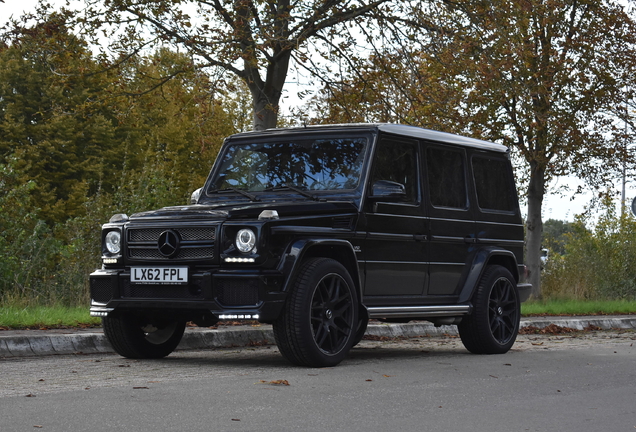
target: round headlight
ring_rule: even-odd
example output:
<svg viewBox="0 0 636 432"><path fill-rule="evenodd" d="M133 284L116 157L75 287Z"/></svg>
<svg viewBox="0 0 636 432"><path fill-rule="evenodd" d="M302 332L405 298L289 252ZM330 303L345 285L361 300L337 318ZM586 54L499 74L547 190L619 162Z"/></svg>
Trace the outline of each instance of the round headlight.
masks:
<svg viewBox="0 0 636 432"><path fill-rule="evenodd" d="M111 231L106 234L105 241L105 245L108 251L113 254L118 254L121 249L121 235L120 231L114 230L116 231Z"/></svg>
<svg viewBox="0 0 636 432"><path fill-rule="evenodd" d="M237 234L235 243L238 250L243 253L247 253L253 251L255 247L256 243L256 236L254 232L250 229L240 229Z"/></svg>

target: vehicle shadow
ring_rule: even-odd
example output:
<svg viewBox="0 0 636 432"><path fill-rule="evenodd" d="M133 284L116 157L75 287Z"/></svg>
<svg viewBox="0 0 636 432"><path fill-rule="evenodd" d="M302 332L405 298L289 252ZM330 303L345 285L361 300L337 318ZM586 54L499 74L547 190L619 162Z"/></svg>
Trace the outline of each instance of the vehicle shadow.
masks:
<svg viewBox="0 0 636 432"><path fill-rule="evenodd" d="M186 350L176 351L166 358L155 360L140 360L144 362L158 362L187 367L206 366L252 368L260 369L271 368L287 369L300 367L290 363L280 353L274 344L269 346L224 348L214 348L194 351ZM387 360L425 359L444 357L472 355L460 344L449 344L427 341L423 344L410 341L405 341L382 343L364 341L351 350L342 364L353 364L374 363Z"/></svg>

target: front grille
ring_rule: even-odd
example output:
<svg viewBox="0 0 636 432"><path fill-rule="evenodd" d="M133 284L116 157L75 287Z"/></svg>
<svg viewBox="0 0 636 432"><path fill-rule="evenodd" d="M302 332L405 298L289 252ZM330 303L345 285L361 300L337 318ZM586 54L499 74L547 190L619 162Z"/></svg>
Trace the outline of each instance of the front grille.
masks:
<svg viewBox="0 0 636 432"><path fill-rule="evenodd" d="M214 286L216 297L219 303L228 306L239 306L256 305L258 302L258 280L250 278L245 279L239 278L217 278L214 282Z"/></svg>
<svg viewBox="0 0 636 432"><path fill-rule="evenodd" d="M99 303L107 303L112 299L112 295L111 278L92 278L90 281L90 289L91 299Z"/></svg>
<svg viewBox="0 0 636 432"><path fill-rule="evenodd" d="M199 299L204 297L200 288L186 285L161 285L139 284L132 284L127 280L122 281L122 298L167 299Z"/></svg>
<svg viewBox="0 0 636 432"><path fill-rule="evenodd" d="M188 227L170 228L170 230L176 232L180 240L180 244L178 253L171 257L167 257L160 253L158 247L159 236L169 228L137 228L133 227L127 229L127 250L128 256L131 260L152 261L182 261L205 260L213 259L214 255L216 235L216 226L203 226L199 227Z"/></svg>
<svg viewBox="0 0 636 432"><path fill-rule="evenodd" d="M172 229L178 233L183 241L214 241L215 239L216 231L214 227L203 227L199 228L184 228ZM157 242L161 233L167 229L161 228L153 228L147 229L143 229L129 229L128 232L129 236L128 237L130 242Z"/></svg>
<svg viewBox="0 0 636 432"><path fill-rule="evenodd" d="M128 254L130 258L135 259L168 260L188 260L209 259L214 257L214 250L212 247L206 248L201 247L199 248L190 248L186 249L182 248L176 256L172 258L165 257L159 253L157 247L138 247L129 245Z"/></svg>

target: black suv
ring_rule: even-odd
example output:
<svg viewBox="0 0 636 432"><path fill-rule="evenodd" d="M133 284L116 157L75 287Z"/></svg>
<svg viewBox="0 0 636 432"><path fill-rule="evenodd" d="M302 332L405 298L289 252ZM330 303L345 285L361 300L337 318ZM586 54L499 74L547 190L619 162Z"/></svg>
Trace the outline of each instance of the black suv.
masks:
<svg viewBox="0 0 636 432"><path fill-rule="evenodd" d="M337 365L363 337L369 318L395 322L427 320L439 325L457 324L464 347L474 353L504 353L510 349L518 332L521 302L528 297L531 285L524 283L524 232L508 150L502 145L409 126L388 124L321 126L242 133L227 138L204 186L194 193L191 204L135 214L113 216L102 230L103 267L90 275L91 315L102 317L105 332L114 349L122 356L133 358L158 358L168 355L178 346L187 321L209 327L221 320L255 320L272 324L279 351L292 363L316 367Z"/></svg>

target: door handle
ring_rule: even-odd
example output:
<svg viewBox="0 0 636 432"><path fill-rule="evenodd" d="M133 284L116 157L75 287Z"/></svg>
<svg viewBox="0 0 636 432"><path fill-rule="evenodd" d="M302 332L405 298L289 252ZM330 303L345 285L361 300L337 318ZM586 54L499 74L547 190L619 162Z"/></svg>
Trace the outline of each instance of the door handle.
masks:
<svg viewBox="0 0 636 432"><path fill-rule="evenodd" d="M426 235L414 234L413 236L415 241L425 241L427 240L427 236Z"/></svg>

